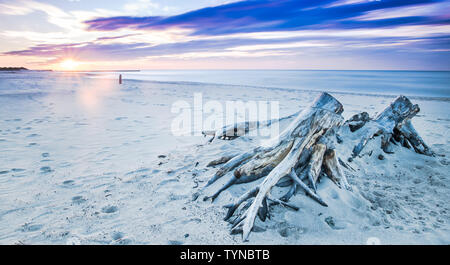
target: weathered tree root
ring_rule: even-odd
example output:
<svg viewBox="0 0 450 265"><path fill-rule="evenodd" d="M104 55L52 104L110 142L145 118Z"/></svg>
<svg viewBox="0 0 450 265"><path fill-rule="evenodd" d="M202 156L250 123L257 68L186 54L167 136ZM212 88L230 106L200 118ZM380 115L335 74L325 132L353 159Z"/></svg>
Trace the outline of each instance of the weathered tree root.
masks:
<svg viewBox="0 0 450 265"><path fill-rule="evenodd" d="M278 119L274 119L263 121L248 121L227 125L215 131L213 130L206 131L202 131L202 133L205 137L207 136L211 136L213 137L207 141L212 142L216 138L223 140L233 140L241 136L248 134L250 131L265 127L271 126L273 124L281 121L290 119L298 115L299 111L295 113Z"/></svg>
<svg viewBox="0 0 450 265"><path fill-rule="evenodd" d="M348 187L348 184L337 160L333 146L334 138L334 128L343 124L343 119L341 115L343 107L337 100L327 93L322 93L312 104L309 108L303 110L281 134L267 146L261 146L227 160L206 185L206 187L233 170L233 175L229 181L211 196L203 198L213 200L224 190L234 184L251 182L260 178L265 177L261 183L241 196L234 203L224 206L229 209L225 219L230 219L242 204L241 210L232 222L232 233L242 229L243 239L246 241L252 229L257 215L263 221L270 215L267 201L294 209L298 208L288 203L289 199L295 194L297 188L301 188L307 195L322 205L328 206L316 192L316 184L321 172L328 172L327 174L339 187ZM290 184L289 193L279 199L273 198L270 194L271 189L279 183ZM304 183L302 179L307 179L310 186Z"/></svg>
<svg viewBox="0 0 450 265"><path fill-rule="evenodd" d="M381 136L381 147L385 153L393 153L392 144L400 143L403 146L408 148L412 147L418 153L430 156L435 155L432 151L425 143L414 128L410 120L412 118L421 110L416 103L414 106L406 96L398 96L393 102L374 118L371 120L366 112L355 115L346 122L352 132L358 132L361 136L361 140L353 149L352 157L358 156L369 141L376 136Z"/></svg>
<svg viewBox="0 0 450 265"><path fill-rule="evenodd" d="M344 126L342 115L343 107L333 96L323 92L310 106L301 112L281 134L268 145L255 148L247 152L231 157L225 157L212 161L208 166L223 164L208 182L205 187L209 186L220 178L230 173L231 177L227 182L212 195L204 198L213 200L223 191L235 184L251 182L264 177L262 182L245 193L230 204L223 206L229 210L224 219L231 223L231 233L242 232L244 241L248 239L250 232L257 229L254 225L256 215L263 221L270 216L268 206L276 204L298 211L297 207L288 203L291 197L295 195L298 189L304 190L305 194L323 206L327 206L326 202L318 195L316 186L320 176L327 176L340 188L352 190L341 167L355 171L352 167L338 157L335 150L335 142L343 143L338 133ZM416 152L428 155L434 154L411 125L410 119L419 111L418 105L413 105L405 96L400 96L394 101L382 112L371 120L366 112L354 116L346 122L352 132L361 134L361 141L353 148L353 156L357 156L371 138L378 135L382 137L382 149L386 152L392 152L391 143L399 143L406 147L413 147ZM278 200L270 194L273 186L289 187L288 192Z"/></svg>

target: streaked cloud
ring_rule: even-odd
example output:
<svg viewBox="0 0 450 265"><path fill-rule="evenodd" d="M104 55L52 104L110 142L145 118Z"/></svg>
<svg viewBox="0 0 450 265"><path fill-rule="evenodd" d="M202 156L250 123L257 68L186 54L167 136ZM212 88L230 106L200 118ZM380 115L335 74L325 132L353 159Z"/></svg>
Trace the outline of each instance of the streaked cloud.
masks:
<svg viewBox="0 0 450 265"><path fill-rule="evenodd" d="M336 1L328 0L305 1L289 0L274 1L262 0L242 1L193 11L178 15L166 17L161 16L139 17L125 16L97 18L86 22L90 30L114 30L122 28L143 29L164 29L174 27L185 28L193 30L193 34L202 35L214 35L247 32L261 32L285 30L314 29L321 29L325 27L329 29L350 28L366 28L415 24L449 24L448 18L434 14L407 16L403 15L399 16L365 21L350 19L366 15L371 12L395 8L409 8L416 5L432 4L440 1L426 0L409 0L361 1L335 6L325 6Z"/></svg>
<svg viewBox="0 0 450 265"><path fill-rule="evenodd" d="M147 62L151 64L152 60L172 59L189 60L196 58L250 58L254 59L281 58L293 61L286 64L290 67L303 56L315 56L316 60L329 67L332 57L340 53L345 55L347 60L361 61L366 57L368 62L383 52L394 58L410 55L419 63L424 60L430 60L430 53L440 53L441 59L435 62L437 68L450 68L445 60L450 59L450 16L448 12L450 1L428 0L328 0L306 1L290 0L214 1L217 5L198 9L174 15L165 15L168 7L157 0L139 0L123 3L122 10L111 10L99 8L86 10L69 10L46 3L23 0L17 2L0 0L0 13L10 16L22 16L38 12L45 14L47 21L58 27L57 31L41 32L21 30L0 30L0 38L8 40L25 39L31 44L25 49L10 49L3 52L3 56L18 56L39 58L49 64L68 57L91 62L101 62L118 60ZM150 16L142 16L143 10ZM124 15L132 12L134 16Z"/></svg>

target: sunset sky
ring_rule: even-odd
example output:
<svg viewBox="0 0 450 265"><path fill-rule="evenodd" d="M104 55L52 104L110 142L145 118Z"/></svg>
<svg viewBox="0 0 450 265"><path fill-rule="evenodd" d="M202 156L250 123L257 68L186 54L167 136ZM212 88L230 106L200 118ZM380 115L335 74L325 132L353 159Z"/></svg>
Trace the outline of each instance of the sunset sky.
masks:
<svg viewBox="0 0 450 265"><path fill-rule="evenodd" d="M214 0L135 0L121 1L93 0L50 0L40 1L18 0L0 0L0 66L23 66L34 69L77 70L110 69L343 69L450 70L450 1L400 0L318 0L312 1L290 0L273 1L261 0L250 1Z"/></svg>

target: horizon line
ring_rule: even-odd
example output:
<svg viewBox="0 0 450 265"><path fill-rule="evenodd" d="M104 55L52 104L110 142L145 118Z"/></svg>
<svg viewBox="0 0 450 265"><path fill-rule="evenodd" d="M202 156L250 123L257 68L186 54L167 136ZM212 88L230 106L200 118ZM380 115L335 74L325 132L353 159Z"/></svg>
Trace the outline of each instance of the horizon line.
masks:
<svg viewBox="0 0 450 265"><path fill-rule="evenodd" d="M285 69L265 68L261 69L257 68L238 68L232 69L228 68L222 69L200 69L202 68L194 69L183 68L171 69L166 69L162 68L160 69L110 69L72 70L43 69L27 69L30 71L43 71L66 72L128 72L151 71L390 71L407 72L405 71L414 72L450 72L450 69L434 70L410 69Z"/></svg>

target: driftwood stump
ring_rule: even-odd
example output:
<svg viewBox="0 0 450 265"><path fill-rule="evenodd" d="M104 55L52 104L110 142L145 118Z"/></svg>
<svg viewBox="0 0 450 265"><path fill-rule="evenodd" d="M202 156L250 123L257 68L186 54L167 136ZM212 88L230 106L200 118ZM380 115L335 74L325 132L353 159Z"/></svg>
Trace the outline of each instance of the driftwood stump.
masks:
<svg viewBox="0 0 450 265"><path fill-rule="evenodd" d="M286 203L298 187L302 188L308 195L322 205L328 206L316 193L316 183L322 168L326 168L329 177L340 186L347 186L347 182L339 167L334 150L330 148L322 138L332 137L333 128L342 125L344 121L342 116L343 106L333 96L323 92L309 107L302 111L282 133L267 146L261 146L232 158L225 163L216 173L207 184L208 186L232 170L234 175L227 183L211 196L205 198L214 200L221 192L234 184L250 182L265 177L264 181L244 194L233 203L224 207L229 209L225 220L231 218L240 205L250 200L249 207L233 221L232 231L242 229L243 239L247 239L253 227L256 216L263 220L268 216L268 205L267 200L277 204L281 204L295 209L296 207ZM270 195L271 189L285 177L289 177L292 186L288 193L280 199L274 198ZM302 179L308 179L311 188L305 184Z"/></svg>
<svg viewBox="0 0 450 265"><path fill-rule="evenodd" d="M435 155L419 135L412 125L411 120L420 110L419 106L416 104L412 104L408 98L404 96L399 96L387 107L380 113L372 119L370 119L367 113L363 112L354 116L346 122L353 133L360 130L361 140L353 149L352 157L355 157L359 155L370 139L376 136L382 136L381 147L385 153L393 153L392 144L400 143L403 147L412 148L418 153L430 156Z"/></svg>
<svg viewBox="0 0 450 265"><path fill-rule="evenodd" d="M434 154L417 133L409 120L419 112L419 107L412 104L405 96L400 96L395 100L382 112L372 119L365 112L356 115L344 123L342 115L343 105L327 93L321 93L309 107L298 113L285 117L294 119L284 131L278 137L271 140L270 144L262 146L235 156L223 157L210 162L208 166L222 165L204 187L207 187L228 173L232 174L231 178L211 196L204 197L204 200L213 200L223 191L235 184L251 182L264 177L262 182L249 190L238 198L233 203L223 206L229 210L224 218L232 224L231 233L242 232L244 241L248 239L249 235L253 228L256 215L264 222L269 213L269 203L282 205L298 211L297 207L287 202L300 188L307 195L323 206L328 206L316 192L316 184L321 176L327 176L340 188L352 190L341 167L349 168L347 164L340 159L335 149L335 143L342 143L339 133L344 126L349 126L351 132L361 134L361 140L353 149L353 157L358 156L369 140L378 135L382 137L382 149L387 153L392 152L391 143L400 144L406 147L413 147L416 152L428 155ZM224 127L220 131L205 133L214 136L218 136L222 139L231 140L241 135L232 135L238 132L248 132L250 126L249 122ZM287 193L280 198L274 198L271 194L271 189L275 186L290 187ZM274 121L270 121L265 125L269 125Z"/></svg>

